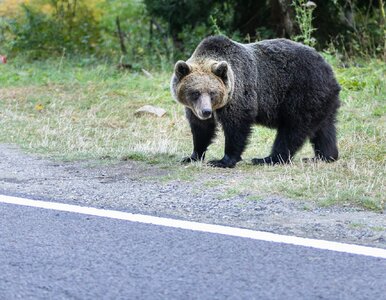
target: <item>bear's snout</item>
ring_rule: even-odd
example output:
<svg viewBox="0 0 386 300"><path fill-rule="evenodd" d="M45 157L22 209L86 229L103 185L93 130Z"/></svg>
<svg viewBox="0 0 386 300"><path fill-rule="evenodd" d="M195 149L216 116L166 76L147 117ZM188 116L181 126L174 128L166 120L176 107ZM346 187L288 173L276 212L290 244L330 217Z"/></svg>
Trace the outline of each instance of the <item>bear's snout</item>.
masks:
<svg viewBox="0 0 386 300"><path fill-rule="evenodd" d="M206 118L210 118L212 114L212 110L210 109L203 109L202 112L203 117Z"/></svg>
<svg viewBox="0 0 386 300"><path fill-rule="evenodd" d="M203 93L199 98L197 101L195 109L196 110L196 114L200 119L205 120L211 117L212 115L212 108L211 99L208 93Z"/></svg>

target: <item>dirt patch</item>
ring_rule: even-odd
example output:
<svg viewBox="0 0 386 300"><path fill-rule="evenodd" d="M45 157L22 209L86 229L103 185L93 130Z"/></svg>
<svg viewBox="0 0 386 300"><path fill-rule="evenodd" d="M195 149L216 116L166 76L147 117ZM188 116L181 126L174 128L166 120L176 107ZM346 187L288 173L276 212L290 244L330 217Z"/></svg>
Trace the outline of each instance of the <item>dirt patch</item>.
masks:
<svg viewBox="0 0 386 300"><path fill-rule="evenodd" d="M229 177L234 176L236 182L240 182L241 172L229 170L217 170L207 173L205 168L193 178L181 180L177 171L157 165L151 165L139 162L127 161L102 165L98 162L57 162L24 153L14 146L0 145L2 156L0 163L0 194L19 195L39 199L140 213L215 224L227 225L305 237L375 246L386 249L386 218L384 213L376 213L353 207L319 207L312 201L298 201L287 199L274 195L259 200L253 199L247 194L229 193Z"/></svg>

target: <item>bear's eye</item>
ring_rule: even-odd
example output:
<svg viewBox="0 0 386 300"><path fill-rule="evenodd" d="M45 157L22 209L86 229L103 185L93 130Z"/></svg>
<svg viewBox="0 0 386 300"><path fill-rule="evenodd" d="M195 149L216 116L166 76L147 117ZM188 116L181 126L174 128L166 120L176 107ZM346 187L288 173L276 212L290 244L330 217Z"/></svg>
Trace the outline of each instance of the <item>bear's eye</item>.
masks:
<svg viewBox="0 0 386 300"><path fill-rule="evenodd" d="M200 96L200 92L196 91L192 91L191 93L190 91L190 97L193 99L198 99Z"/></svg>
<svg viewBox="0 0 386 300"><path fill-rule="evenodd" d="M214 91L210 91L209 94L212 100L216 95L216 92Z"/></svg>

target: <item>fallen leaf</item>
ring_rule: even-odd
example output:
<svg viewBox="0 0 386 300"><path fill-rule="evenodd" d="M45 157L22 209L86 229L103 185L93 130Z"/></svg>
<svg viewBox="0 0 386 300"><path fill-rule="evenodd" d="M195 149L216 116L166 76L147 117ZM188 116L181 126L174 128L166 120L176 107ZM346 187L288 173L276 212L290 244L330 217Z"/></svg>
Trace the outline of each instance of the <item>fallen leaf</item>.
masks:
<svg viewBox="0 0 386 300"><path fill-rule="evenodd" d="M40 112L41 111L45 108L44 107L42 104L38 103L39 104L36 104L34 108L35 108L35 110Z"/></svg>

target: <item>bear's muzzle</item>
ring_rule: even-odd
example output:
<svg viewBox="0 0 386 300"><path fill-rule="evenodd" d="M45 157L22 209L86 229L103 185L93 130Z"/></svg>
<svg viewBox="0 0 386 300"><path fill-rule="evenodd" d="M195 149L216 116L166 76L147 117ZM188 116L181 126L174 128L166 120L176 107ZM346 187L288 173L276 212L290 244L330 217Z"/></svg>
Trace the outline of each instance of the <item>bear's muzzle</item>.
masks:
<svg viewBox="0 0 386 300"><path fill-rule="evenodd" d="M197 100L196 105L194 105L194 109L197 116L198 117L203 120L209 119L212 115L213 112L212 107L211 98L209 94L205 93L204 93L200 95L200 96Z"/></svg>

